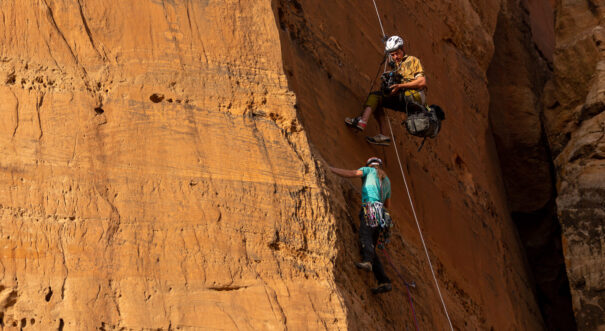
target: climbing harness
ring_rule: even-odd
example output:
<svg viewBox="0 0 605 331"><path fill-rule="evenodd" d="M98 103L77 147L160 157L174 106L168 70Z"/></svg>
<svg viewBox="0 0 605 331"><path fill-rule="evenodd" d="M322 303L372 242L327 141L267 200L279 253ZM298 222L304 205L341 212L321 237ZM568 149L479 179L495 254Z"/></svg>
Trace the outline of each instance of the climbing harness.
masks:
<svg viewBox="0 0 605 331"><path fill-rule="evenodd" d="M372 228L378 227L380 225L382 228L384 223L383 204L382 202L365 202L367 203L362 203L362 207L365 221L366 225Z"/></svg>
<svg viewBox="0 0 605 331"><path fill-rule="evenodd" d="M431 260L429 254L427 246L425 242L419 222L411 195L403 169L397 146L392 128L390 119L385 111L390 131L393 144L395 148L397 158L400 169L405 186L407 194L420 237L428 262L436 288L449 324L450 330L453 331L454 329L442 294L439 285ZM374 5L384 39L386 37L377 5L375 0L372 0ZM409 292L409 286L408 288L408 294ZM411 295L410 297L410 303L411 301ZM416 326L418 330L418 326L416 325Z"/></svg>
<svg viewBox="0 0 605 331"><path fill-rule="evenodd" d="M382 202L367 202L362 204L363 215L365 223L368 227L373 228L380 227L380 232L378 242L378 246L381 248L389 242L390 235L390 231L393 226L393 223L390 215L384 206Z"/></svg>

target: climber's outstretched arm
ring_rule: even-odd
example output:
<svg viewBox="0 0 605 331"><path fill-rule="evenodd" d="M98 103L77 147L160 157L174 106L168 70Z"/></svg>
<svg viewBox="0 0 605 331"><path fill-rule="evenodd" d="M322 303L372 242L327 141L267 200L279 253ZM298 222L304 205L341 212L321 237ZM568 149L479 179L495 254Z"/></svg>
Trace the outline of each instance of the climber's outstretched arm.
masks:
<svg viewBox="0 0 605 331"><path fill-rule="evenodd" d="M352 178L357 177L362 177L363 173L361 170L351 170L343 169L332 167L330 167L330 170L336 174L342 177Z"/></svg>

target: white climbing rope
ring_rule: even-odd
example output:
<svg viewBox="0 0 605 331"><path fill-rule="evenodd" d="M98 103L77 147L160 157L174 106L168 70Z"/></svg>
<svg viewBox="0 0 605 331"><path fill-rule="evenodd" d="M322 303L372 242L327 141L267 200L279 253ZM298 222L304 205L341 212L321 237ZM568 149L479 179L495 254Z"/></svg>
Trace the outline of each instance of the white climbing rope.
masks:
<svg viewBox="0 0 605 331"><path fill-rule="evenodd" d="M382 31L383 37L387 37L386 36L381 19L375 0L373 0L374 5L377 15L379 21L380 27Z"/></svg>
<svg viewBox="0 0 605 331"><path fill-rule="evenodd" d="M391 135L393 145L395 149L397 158L408 197L413 214L421 240L429 265L436 287L438 293L446 316L449 324L450 330L452 331L454 330L448 311L439 286L438 282L430 257L427 246L425 242L419 222L409 188L407 182L398 151L397 146L391 124L390 119L385 112ZM374 5L380 26L384 39L386 36L379 11L375 0L372 0ZM385 72L386 70L386 61L385 63Z"/></svg>
<svg viewBox="0 0 605 331"><path fill-rule="evenodd" d="M378 8L376 4L375 0L373 0L373 2L376 12L381 30L382 31L383 39L386 39L386 36L381 19ZM384 64L384 72L386 72L387 68L387 61L385 61ZM387 56L389 57L390 60L390 55L384 55Z"/></svg>
<svg viewBox="0 0 605 331"><path fill-rule="evenodd" d="M389 127L390 131L393 145L395 149L399 165L404 182L406 190L412 210L413 214L421 240L429 265L441 302L451 330L454 331L452 324L448 311L439 286L438 282L429 254L422 232L410 192L404 172L402 166L391 124L390 119L386 114Z"/></svg>

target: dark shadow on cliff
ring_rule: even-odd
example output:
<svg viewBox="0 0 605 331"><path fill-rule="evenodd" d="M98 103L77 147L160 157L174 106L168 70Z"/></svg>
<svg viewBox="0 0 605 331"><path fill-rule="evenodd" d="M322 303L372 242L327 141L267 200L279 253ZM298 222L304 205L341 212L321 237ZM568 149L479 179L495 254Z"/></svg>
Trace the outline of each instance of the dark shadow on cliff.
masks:
<svg viewBox="0 0 605 331"><path fill-rule="evenodd" d="M527 257L528 267L532 274L534 290L547 330L576 330L576 325L572 308L571 297L562 248L561 230L556 211L556 195L553 162L542 124L542 94L543 88L552 71L550 61L535 43L530 25L531 11L524 7L516 7L506 0L499 15L494 37L495 51L488 73L490 96L490 111L489 116L500 161L512 219L515 223Z"/></svg>

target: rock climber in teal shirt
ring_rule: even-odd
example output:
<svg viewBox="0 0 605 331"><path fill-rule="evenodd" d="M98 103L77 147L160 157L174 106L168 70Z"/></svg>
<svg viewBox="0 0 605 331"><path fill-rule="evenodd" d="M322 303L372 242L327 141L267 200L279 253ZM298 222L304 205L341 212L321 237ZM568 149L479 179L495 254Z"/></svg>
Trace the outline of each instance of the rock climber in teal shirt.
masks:
<svg viewBox="0 0 605 331"><path fill-rule="evenodd" d="M375 248L380 239L380 244L386 244L392 224L390 216L386 210L390 206L391 188L390 181L386 174L382 169L382 160L376 157L373 157L367 160L366 166L355 170L349 170L330 167L331 171L340 176L349 178L362 177L362 207L359 215L360 219L360 229L359 231L362 262L357 262L356 266L361 269L369 271L373 271L375 277L379 283L378 287L371 289L375 293L381 293L391 291L392 287L391 281L385 273L384 268L376 253Z"/></svg>
<svg viewBox="0 0 605 331"><path fill-rule="evenodd" d="M373 167L363 167L357 170L361 171L362 183L362 203L373 202L384 202L391 197L390 179L384 175L382 182L380 179L379 170Z"/></svg>

